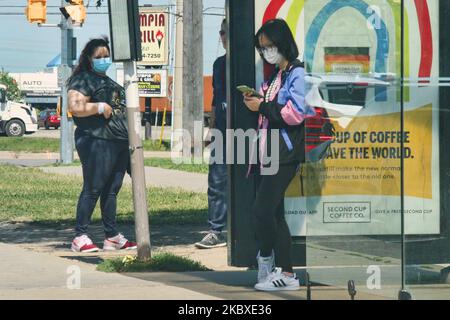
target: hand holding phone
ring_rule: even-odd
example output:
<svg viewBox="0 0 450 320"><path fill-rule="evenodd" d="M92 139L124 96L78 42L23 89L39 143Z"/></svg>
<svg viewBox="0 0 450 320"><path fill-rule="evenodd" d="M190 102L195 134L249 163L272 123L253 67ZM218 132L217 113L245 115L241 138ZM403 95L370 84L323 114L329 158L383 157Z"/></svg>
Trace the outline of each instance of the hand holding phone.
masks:
<svg viewBox="0 0 450 320"><path fill-rule="evenodd" d="M253 96L260 98L264 98L261 94L254 89L249 87L245 85L242 85L237 87L238 90L245 94L246 93L248 93L252 95Z"/></svg>

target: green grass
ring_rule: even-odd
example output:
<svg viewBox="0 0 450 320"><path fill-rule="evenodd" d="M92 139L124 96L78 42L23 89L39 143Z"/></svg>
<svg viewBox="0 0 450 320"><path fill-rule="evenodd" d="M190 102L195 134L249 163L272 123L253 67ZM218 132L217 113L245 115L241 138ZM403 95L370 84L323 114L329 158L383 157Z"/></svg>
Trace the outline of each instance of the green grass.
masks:
<svg viewBox="0 0 450 320"><path fill-rule="evenodd" d="M158 167L168 169L184 171L188 172L201 173L207 174L208 172L208 165L206 164L176 164L169 158L153 158L149 159L145 159L145 166Z"/></svg>
<svg viewBox="0 0 450 320"><path fill-rule="evenodd" d="M71 223L75 220L75 215L78 198L82 187L82 178L45 173L37 169L24 169L11 166L0 165L0 187L1 193L0 222L19 222L60 223L64 222ZM203 224L207 218L207 195L171 188L148 188L147 202L149 207L150 222L155 225L170 224ZM118 197L118 222L130 222L134 221L132 194L131 186L125 184ZM93 216L94 223L100 221L100 214L98 206Z"/></svg>
<svg viewBox="0 0 450 320"><path fill-rule="evenodd" d="M176 164L169 158L147 158L144 162L145 166L162 168L167 169L174 170L178 170L187 172L200 173L207 174L209 169L207 164ZM57 167L76 166L80 166L81 164L79 160L75 160L72 164L67 165L59 163L55 164L51 164L47 166Z"/></svg>
<svg viewBox="0 0 450 320"><path fill-rule="evenodd" d="M146 262L140 262L135 259L135 257L130 257L110 259L104 261L97 266L97 270L103 272L111 273L115 272L122 273L149 272L182 272L205 271L212 271L199 262L184 257L180 257L170 253L162 253L153 255L150 261Z"/></svg>
<svg viewBox="0 0 450 320"><path fill-rule="evenodd" d="M47 138L42 138L22 137L18 138L4 137L0 137L0 151L24 152L31 153L48 153L46 152L59 153L59 139ZM159 145L159 141L147 140L144 143L144 151L170 151L170 141L164 140L163 141L161 146Z"/></svg>
<svg viewBox="0 0 450 320"><path fill-rule="evenodd" d="M59 139L43 138L19 137L21 138L4 137L0 137L0 151L24 152L33 153L45 153L49 152L53 153L55 152L59 152Z"/></svg>
<svg viewBox="0 0 450 320"><path fill-rule="evenodd" d="M146 151L170 151L170 141L166 140L163 140L161 145L160 146L159 140L144 140L143 144L145 152Z"/></svg>

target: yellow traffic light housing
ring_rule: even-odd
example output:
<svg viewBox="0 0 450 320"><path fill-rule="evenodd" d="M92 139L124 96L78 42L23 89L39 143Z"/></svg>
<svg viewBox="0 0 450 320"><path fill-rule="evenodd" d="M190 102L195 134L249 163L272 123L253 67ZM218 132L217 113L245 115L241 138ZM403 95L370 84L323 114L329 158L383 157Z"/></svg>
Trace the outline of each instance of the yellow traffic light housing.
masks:
<svg viewBox="0 0 450 320"><path fill-rule="evenodd" d="M25 9L25 14L27 18L27 19L30 23L34 23L36 22L40 24L46 23L47 19L46 9L47 1L48 0L28 0L28 4L26 8Z"/></svg>
<svg viewBox="0 0 450 320"><path fill-rule="evenodd" d="M56 111L58 116L61 117L62 115L62 97L59 97L58 100ZM73 114L69 111L67 109L67 116L69 120L73 118Z"/></svg>
<svg viewBox="0 0 450 320"><path fill-rule="evenodd" d="M66 19L67 19L71 18L72 22L76 23L83 24L86 18L86 10L84 6L83 0L72 0L68 1L70 5L60 8L60 10Z"/></svg>

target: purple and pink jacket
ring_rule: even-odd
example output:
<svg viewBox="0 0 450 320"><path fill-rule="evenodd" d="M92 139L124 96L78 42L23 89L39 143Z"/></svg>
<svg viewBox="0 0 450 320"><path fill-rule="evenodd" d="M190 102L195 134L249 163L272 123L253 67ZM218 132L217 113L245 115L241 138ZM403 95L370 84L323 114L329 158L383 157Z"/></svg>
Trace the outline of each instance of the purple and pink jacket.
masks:
<svg viewBox="0 0 450 320"><path fill-rule="evenodd" d="M266 150L271 150L271 130L275 129L279 129L279 165L298 163L303 163L305 160L305 119L316 115L314 108L306 105L305 100L305 71L302 63L297 60L289 65L286 71L276 70L270 79L262 84L261 89L261 94L266 97L270 86L273 81L276 81L274 89L269 97L262 102L259 112L260 114L258 122L259 150L259 159L263 159Z"/></svg>

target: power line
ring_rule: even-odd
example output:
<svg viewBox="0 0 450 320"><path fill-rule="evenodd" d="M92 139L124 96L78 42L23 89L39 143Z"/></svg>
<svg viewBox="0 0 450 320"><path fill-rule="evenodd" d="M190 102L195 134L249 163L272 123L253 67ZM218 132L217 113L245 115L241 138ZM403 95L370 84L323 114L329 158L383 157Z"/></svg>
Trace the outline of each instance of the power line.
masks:
<svg viewBox="0 0 450 320"><path fill-rule="evenodd" d="M0 12L0 16L24 16L24 13L14 12ZM108 15L108 12L88 12L87 15ZM226 14L207 13L203 13L203 16L217 16L224 17L225 15ZM51 13L47 13L47 15L61 15L61 13L57 12L49 12ZM167 13L176 16L178 15L174 13L173 13Z"/></svg>
<svg viewBox="0 0 450 320"><path fill-rule="evenodd" d="M208 7L203 9L203 15L206 16L225 16L225 14L223 13L205 13L208 11L213 10L217 10L224 11L224 8L220 7ZM25 9L26 7L27 6L15 5L0 5L0 8L18 8ZM89 6L89 4L85 7L88 8L94 8L98 10L98 9L103 8L108 8L106 7L108 6L104 5L97 7ZM16 12L11 13L7 12L3 13L0 12L0 15L11 15L18 14L23 15L23 13L14 13ZM108 12L89 12L86 14L108 14ZM61 8L61 6L55 5L48 5L45 7L50 8ZM176 7L176 5L172 5L168 4L169 5L160 5L163 7ZM50 15L60 14L61 13L55 12L56 13L50 12L52 13L46 13ZM177 15L174 13L170 12L166 12L166 13L174 15ZM140 7L146 7L144 3L144 5ZM153 6L146 6L150 8ZM6 1L10 1L8 0L3 0ZM154 7L158 7L159 6L154 6Z"/></svg>
<svg viewBox="0 0 450 320"><path fill-rule="evenodd" d="M0 15L9 16L25 16L25 14L24 13L12 12L0 12ZM109 13L107 12L89 12L86 14L91 15L106 15ZM59 12L50 12L46 14L49 15L61 15L61 13Z"/></svg>
<svg viewBox="0 0 450 320"><path fill-rule="evenodd" d="M18 5L0 5L0 8L22 8L24 9L28 6ZM50 8L61 8L61 6L52 5L48 5L45 7ZM105 8L108 6L92 7L92 6L89 8Z"/></svg>

